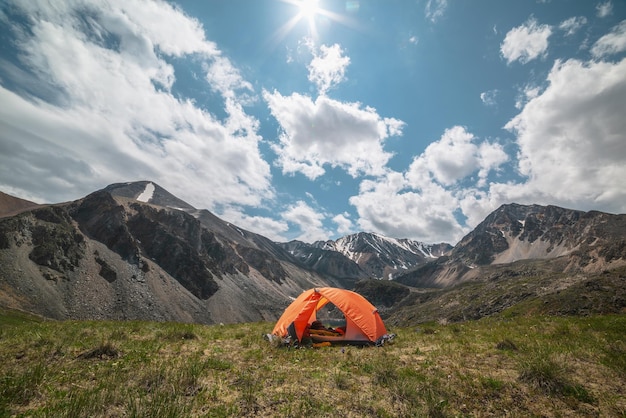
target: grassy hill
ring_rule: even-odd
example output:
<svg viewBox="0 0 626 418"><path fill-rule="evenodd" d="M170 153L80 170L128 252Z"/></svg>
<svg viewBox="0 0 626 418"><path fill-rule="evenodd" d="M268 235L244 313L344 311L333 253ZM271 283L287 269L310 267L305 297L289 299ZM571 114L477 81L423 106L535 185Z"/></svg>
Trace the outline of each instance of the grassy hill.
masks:
<svg viewBox="0 0 626 418"><path fill-rule="evenodd" d="M453 324L433 323L389 330L397 334L394 343L380 348L333 347L314 349L292 349L275 347L261 337L272 330L273 323L255 323L221 326L144 322L45 321L22 314L0 311L0 416L69 417L294 416L354 417L439 416L626 416L626 315L612 315L580 317L546 316L504 316Z"/></svg>

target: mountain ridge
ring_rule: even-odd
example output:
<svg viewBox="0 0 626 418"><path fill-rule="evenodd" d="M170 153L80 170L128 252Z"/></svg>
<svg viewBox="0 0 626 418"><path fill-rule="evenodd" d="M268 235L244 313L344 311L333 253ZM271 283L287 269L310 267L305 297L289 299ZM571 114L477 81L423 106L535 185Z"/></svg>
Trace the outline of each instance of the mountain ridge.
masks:
<svg viewBox="0 0 626 418"><path fill-rule="evenodd" d="M443 255L453 247L448 243L435 244L427 244L413 240L391 238L376 233L358 232L335 240L317 241L309 244L298 241L280 244L292 254L304 262L323 270L327 274L336 275L327 264L332 262L328 258L339 259L343 256L357 266L351 266L353 270L362 270L358 277L366 278L391 279L397 271L407 270ZM314 253L314 261L310 260Z"/></svg>
<svg viewBox="0 0 626 418"><path fill-rule="evenodd" d="M207 323L251 321L263 319L275 319L290 300L306 288L329 285L340 286L339 282L323 278L313 271L301 268L289 254L267 239L224 222L207 211L197 210L151 182L117 183L72 202L43 206L0 220L0 303L58 319L149 319ZM145 191L147 184L153 184L154 192L145 202L135 199Z"/></svg>
<svg viewBox="0 0 626 418"><path fill-rule="evenodd" d="M398 282L413 286L430 286L445 287L479 277L484 266L506 264L528 259L541 259L548 260L566 258L564 271L581 271L594 272L609 268L618 267L626 263L626 214L615 215L597 211L586 212L562 208L556 206L522 205L513 203L503 205L490 214L458 243L449 254L397 278Z"/></svg>
<svg viewBox="0 0 626 418"><path fill-rule="evenodd" d="M23 199L18 198L2 192L0 190L0 218L5 217L12 216L17 214L23 211L40 206L39 204Z"/></svg>
<svg viewBox="0 0 626 418"><path fill-rule="evenodd" d="M197 209L150 181L115 183L72 202L41 205L15 198L0 199L0 213L17 212L0 218L0 306L20 309L56 319L137 319L209 323L275 320L292 300L304 290L323 285L360 290L384 313L396 318L415 318L416 314L397 316L431 301L433 309L442 309L451 303L437 300L465 283L503 283L502 278L516 282L519 278L537 275L547 277L537 289L564 289L591 280L587 276L626 266L626 216L593 211L583 212L552 206L503 204L453 247L448 244L428 244L363 232L328 241L278 243L225 221L205 209ZM498 295L498 286L489 288L492 297L487 306L472 308L480 298L453 302L469 305L450 319L488 315L525 300L528 293L522 285L510 285L516 295ZM608 284L621 283L619 273ZM619 299L611 303L619 311ZM374 277L394 280L367 280Z"/></svg>

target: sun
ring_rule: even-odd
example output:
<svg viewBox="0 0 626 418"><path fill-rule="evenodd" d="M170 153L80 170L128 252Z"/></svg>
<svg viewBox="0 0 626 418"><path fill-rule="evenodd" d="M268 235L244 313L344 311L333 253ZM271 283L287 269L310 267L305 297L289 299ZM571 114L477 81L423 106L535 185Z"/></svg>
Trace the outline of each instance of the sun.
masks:
<svg viewBox="0 0 626 418"><path fill-rule="evenodd" d="M277 0L293 7L294 13L290 19L279 27L272 35L269 44L272 48L277 46L299 23L303 22L308 26L308 36L314 40L318 38L318 32L317 23L324 23L328 28L328 22L336 22L355 28L358 26L349 18L343 15L327 9L320 4L324 0ZM357 1L346 3L359 3Z"/></svg>
<svg viewBox="0 0 626 418"><path fill-rule="evenodd" d="M319 0L301 0L298 4L299 10L299 14L304 18L311 20L317 15L320 10L319 4Z"/></svg>

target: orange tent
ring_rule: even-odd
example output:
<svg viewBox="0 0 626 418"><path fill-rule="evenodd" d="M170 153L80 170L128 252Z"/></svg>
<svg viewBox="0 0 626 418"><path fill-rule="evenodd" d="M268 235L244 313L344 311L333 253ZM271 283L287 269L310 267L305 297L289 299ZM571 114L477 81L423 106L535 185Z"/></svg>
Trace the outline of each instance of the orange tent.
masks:
<svg viewBox="0 0 626 418"><path fill-rule="evenodd" d="M338 336L327 336L321 337L315 336L314 341L324 341L365 344L374 343L387 333L385 326L376 308L360 294L348 290L328 287L309 289L304 292L287 307L273 329L272 334L284 338L290 336L295 340L301 342L306 330L316 319L316 312L329 302L335 305L344 314L346 321L345 334Z"/></svg>

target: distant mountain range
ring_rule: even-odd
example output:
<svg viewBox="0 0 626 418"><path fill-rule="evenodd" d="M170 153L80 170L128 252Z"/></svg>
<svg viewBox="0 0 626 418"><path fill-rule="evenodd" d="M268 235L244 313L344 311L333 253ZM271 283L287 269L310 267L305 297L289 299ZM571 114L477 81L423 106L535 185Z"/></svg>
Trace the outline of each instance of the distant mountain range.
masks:
<svg viewBox="0 0 626 418"><path fill-rule="evenodd" d="M447 243L433 244L427 244L407 239L396 239L383 236L379 234L361 232L340 238L335 241L319 241L309 244L298 241L292 241L280 245L297 258L305 265L323 274L336 277L347 276L355 278L369 278L392 279L394 274L408 270L444 255L454 247Z"/></svg>
<svg viewBox="0 0 626 418"><path fill-rule="evenodd" d="M396 324L444 315L454 319L492 314L525 299L512 296L492 309L479 307L446 313L433 308L426 313L418 310L466 283L484 283L486 277L511 278L556 271L582 275L618 269L626 265L626 215L576 211L550 206L505 205L495 211L454 247L448 244L428 244L363 232L331 241L278 243L224 221L206 210L196 209L150 181L113 184L74 202L40 205L0 193L0 307L20 309L57 319L139 319L210 323L275 320L291 300L309 287L332 286L355 289L373 301ZM455 303L472 307L472 299ZM619 298L610 306L619 308Z"/></svg>
<svg viewBox="0 0 626 418"><path fill-rule="evenodd" d="M398 282L417 287L444 287L480 277L485 266L507 264L522 260L546 260L559 259L565 272L596 272L621 266L626 263L626 215L616 215L595 211L586 212L567 209L554 206L508 204L502 206L492 213L472 231L461 240L447 255L396 278Z"/></svg>

